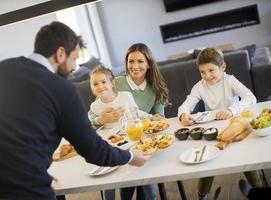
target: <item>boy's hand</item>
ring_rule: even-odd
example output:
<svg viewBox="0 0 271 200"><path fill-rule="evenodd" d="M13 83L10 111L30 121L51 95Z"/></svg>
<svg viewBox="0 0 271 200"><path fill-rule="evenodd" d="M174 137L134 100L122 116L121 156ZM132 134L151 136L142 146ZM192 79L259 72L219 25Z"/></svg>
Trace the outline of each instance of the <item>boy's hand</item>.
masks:
<svg viewBox="0 0 271 200"><path fill-rule="evenodd" d="M159 114L156 114L152 116L151 119L153 121L160 121L164 119L164 117Z"/></svg>
<svg viewBox="0 0 271 200"><path fill-rule="evenodd" d="M233 116L231 111L228 109L224 109L226 110L222 110L216 113L216 119L219 120L223 120L231 118Z"/></svg>
<svg viewBox="0 0 271 200"><path fill-rule="evenodd" d="M114 108L109 108L104 111L100 114L99 119L100 124L102 124L118 122L121 117L123 116L124 110L122 107L118 107L120 108L112 109Z"/></svg>
<svg viewBox="0 0 271 200"><path fill-rule="evenodd" d="M185 113L181 114L181 115L179 119L182 124L182 125L186 126L193 125L195 123L195 119L193 117L186 113Z"/></svg>

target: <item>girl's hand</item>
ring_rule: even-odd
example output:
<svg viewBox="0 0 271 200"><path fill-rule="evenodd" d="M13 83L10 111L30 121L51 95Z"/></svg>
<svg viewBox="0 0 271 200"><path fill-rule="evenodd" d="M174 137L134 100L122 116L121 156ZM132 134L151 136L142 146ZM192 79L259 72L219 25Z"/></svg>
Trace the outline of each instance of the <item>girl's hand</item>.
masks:
<svg viewBox="0 0 271 200"><path fill-rule="evenodd" d="M232 112L228 109L227 109L220 111L216 113L216 119L219 120L223 120L231 118L233 116Z"/></svg>
<svg viewBox="0 0 271 200"><path fill-rule="evenodd" d="M100 114L99 119L99 123L102 124L118 122L121 117L123 116L124 110L124 109L120 107L115 109L111 108L107 109Z"/></svg>
<svg viewBox="0 0 271 200"><path fill-rule="evenodd" d="M154 114L156 115L152 115L151 120L154 121L160 121L164 119L164 117L159 114Z"/></svg>
<svg viewBox="0 0 271 200"><path fill-rule="evenodd" d="M182 125L185 126L189 126L194 124L195 123L195 119L193 117L186 113L185 113L181 114L181 115L179 119Z"/></svg>

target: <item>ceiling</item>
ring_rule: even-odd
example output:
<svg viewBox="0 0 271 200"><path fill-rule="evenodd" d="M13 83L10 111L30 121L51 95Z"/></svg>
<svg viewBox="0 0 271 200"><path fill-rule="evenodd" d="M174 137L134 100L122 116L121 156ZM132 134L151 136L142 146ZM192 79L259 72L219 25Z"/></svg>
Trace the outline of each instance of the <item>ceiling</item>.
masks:
<svg viewBox="0 0 271 200"><path fill-rule="evenodd" d="M44 15L50 13L67 8L98 1L100 0L46 0L32 1L27 1L27 3L23 4L23 1L19 1L22 3L17 4L14 0L10 0L8 1L1 1L0 6L1 7L0 12L0 26L2 26L20 21L25 20L42 15Z"/></svg>

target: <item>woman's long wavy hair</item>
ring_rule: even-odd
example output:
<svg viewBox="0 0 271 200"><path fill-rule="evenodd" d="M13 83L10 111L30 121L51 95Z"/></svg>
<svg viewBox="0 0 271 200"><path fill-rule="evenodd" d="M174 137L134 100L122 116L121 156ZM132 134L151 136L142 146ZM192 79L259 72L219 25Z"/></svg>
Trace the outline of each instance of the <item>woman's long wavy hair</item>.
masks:
<svg viewBox="0 0 271 200"><path fill-rule="evenodd" d="M149 84L155 93L156 97L156 101L160 102L166 106L171 104L169 101L169 91L167 87L164 79L161 73L155 60L154 59L150 50L145 44L141 43L138 43L134 44L128 49L125 57L126 75L129 75L128 64L128 57L130 53L138 51L144 55L147 61L149 67L145 76L148 86Z"/></svg>

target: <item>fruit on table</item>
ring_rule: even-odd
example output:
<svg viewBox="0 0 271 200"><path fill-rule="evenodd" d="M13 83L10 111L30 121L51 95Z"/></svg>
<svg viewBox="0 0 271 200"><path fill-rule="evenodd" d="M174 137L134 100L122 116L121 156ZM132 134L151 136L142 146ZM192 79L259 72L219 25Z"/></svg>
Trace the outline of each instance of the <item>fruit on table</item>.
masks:
<svg viewBox="0 0 271 200"><path fill-rule="evenodd" d="M265 128L271 126L271 108L264 108L261 112L261 114L255 119L250 122L250 123L254 129L260 129Z"/></svg>

